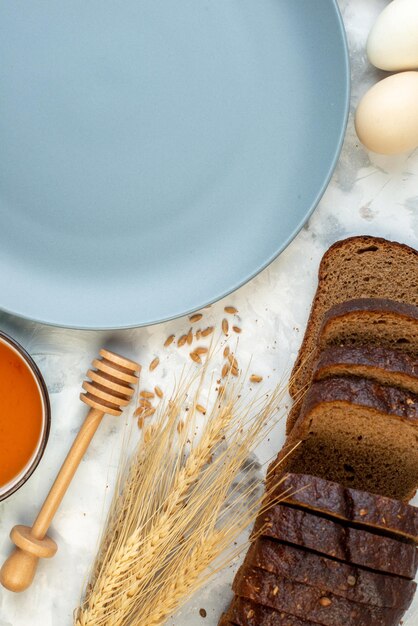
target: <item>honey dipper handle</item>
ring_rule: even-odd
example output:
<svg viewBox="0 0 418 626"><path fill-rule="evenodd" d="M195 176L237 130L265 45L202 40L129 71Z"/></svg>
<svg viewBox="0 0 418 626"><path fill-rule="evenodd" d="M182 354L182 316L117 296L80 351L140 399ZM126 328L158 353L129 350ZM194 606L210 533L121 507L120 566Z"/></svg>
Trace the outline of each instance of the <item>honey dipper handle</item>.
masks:
<svg viewBox="0 0 418 626"><path fill-rule="evenodd" d="M56 512L93 437L103 417L104 413L96 409L91 409L88 414L64 461L57 477L56 478L32 527L32 536L38 539L42 539L46 534Z"/></svg>

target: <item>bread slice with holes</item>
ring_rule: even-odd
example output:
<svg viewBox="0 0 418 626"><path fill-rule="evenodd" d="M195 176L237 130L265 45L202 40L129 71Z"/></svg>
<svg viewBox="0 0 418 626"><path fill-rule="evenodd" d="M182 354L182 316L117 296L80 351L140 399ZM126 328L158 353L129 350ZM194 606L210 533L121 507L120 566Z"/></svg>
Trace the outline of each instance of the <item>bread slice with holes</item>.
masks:
<svg viewBox="0 0 418 626"><path fill-rule="evenodd" d="M304 337L293 370L290 385L291 396L297 397L309 382L312 369L312 356L317 349L318 337L325 313L334 305L357 298L381 298L418 306L418 252L409 246L380 238L367 236L356 236L335 243L323 256L318 271L318 286L312 305Z"/></svg>
<svg viewBox="0 0 418 626"><path fill-rule="evenodd" d="M314 475L349 487L407 502L415 493L418 483L418 395L392 387L384 386L369 380L351 377L336 377L313 383L305 397L299 417L288 441L287 446L298 441L303 441L292 455L283 461L281 469L288 472Z"/></svg>
<svg viewBox="0 0 418 626"><path fill-rule="evenodd" d="M274 491L275 497L289 505L322 515L341 520L349 524L367 529L413 543L418 543L418 508L397 500L388 497L346 487L340 484L313 475L292 473L284 475L279 466L276 471L272 470L269 474L268 479L269 488Z"/></svg>
<svg viewBox="0 0 418 626"><path fill-rule="evenodd" d="M372 379L384 384L392 380L394 384L408 380L411 386L418 387L418 380L415 375L417 369L418 349L418 307L384 299L363 299L352 300L332 306L324 315L318 337L317 356L312 361L312 371L307 372L308 384L313 379L322 379L333 370L351 371L351 375L364 371ZM296 402L289 415L287 422L287 432L290 433L298 417L301 403ZM350 368L347 364L338 366L335 361L338 357L338 350L346 349L343 358L350 360ZM358 362L352 362L357 358Z"/></svg>
<svg viewBox="0 0 418 626"><path fill-rule="evenodd" d="M279 612L283 611L289 614L316 622L325 626L343 625L348 626L391 626L398 624L406 609L398 608L384 608L370 605L354 603L325 590L291 580L254 567L247 566L240 571L234 581L233 590L236 595L250 600L256 603L273 609Z"/></svg>
<svg viewBox="0 0 418 626"><path fill-rule="evenodd" d="M417 585L412 581L395 576L371 571L321 555L315 553L296 546L289 545L266 537L260 537L251 545L244 562L243 567L256 567L271 573L291 580L318 588L354 602L387 608L399 608L408 609L412 601Z"/></svg>
<svg viewBox="0 0 418 626"><path fill-rule="evenodd" d="M410 580L414 579L418 565L418 552L415 545L372 533L366 530L350 527L338 521L320 517L313 513L296 509L280 504L275 504L257 519L254 530L254 535L267 537L307 549L338 560L379 572L400 576Z"/></svg>
<svg viewBox="0 0 418 626"><path fill-rule="evenodd" d="M371 345L356 347L339 345L325 348L320 352L313 371L313 380L317 381L337 376L354 376L371 380L381 384L400 388L418 395L418 359L411 357L399 350L394 350Z"/></svg>

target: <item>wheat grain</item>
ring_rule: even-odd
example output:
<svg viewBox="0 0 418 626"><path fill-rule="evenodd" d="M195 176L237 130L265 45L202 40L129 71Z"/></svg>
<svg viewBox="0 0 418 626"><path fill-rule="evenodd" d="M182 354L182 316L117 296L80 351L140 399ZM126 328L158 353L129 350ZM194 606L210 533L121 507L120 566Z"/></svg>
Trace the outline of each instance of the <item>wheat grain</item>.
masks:
<svg viewBox="0 0 418 626"><path fill-rule="evenodd" d="M221 408L219 401L208 409L200 438L196 438L195 411L184 412L186 404L192 401L197 412L200 383L192 400L190 394L191 380L186 381L170 401L164 403L152 424L145 426L142 420L142 440L130 466L122 470L101 546L83 602L76 612L74 624L78 626L149 626L160 624L214 573L207 569L236 538L255 516L260 501L256 496L256 485L253 480L243 494L233 487L234 481L252 448L268 433L274 422L272 418L281 395L273 392L268 400L241 401L240 386L232 386ZM232 557L229 551L224 558L224 564Z"/></svg>
<svg viewBox="0 0 418 626"><path fill-rule="evenodd" d="M158 366L160 362L160 360L157 356L156 358L154 358L152 362L151 362L149 366L149 370L151 371L155 370Z"/></svg>
<svg viewBox="0 0 418 626"><path fill-rule="evenodd" d="M166 347L170 346L173 342L175 338L175 335L173 334L169 336L164 343L165 348Z"/></svg>
<svg viewBox="0 0 418 626"><path fill-rule="evenodd" d="M225 336L227 336L229 331L229 324L227 320L225 319L223 319L222 322L222 330Z"/></svg>
<svg viewBox="0 0 418 626"><path fill-rule="evenodd" d="M195 314L191 316L190 315L189 320L191 323L195 323L201 320L203 316L202 314Z"/></svg>
<svg viewBox="0 0 418 626"><path fill-rule="evenodd" d="M226 306L225 308L224 306L224 311L229 314L237 314L238 312L238 311L235 307L231 306Z"/></svg>

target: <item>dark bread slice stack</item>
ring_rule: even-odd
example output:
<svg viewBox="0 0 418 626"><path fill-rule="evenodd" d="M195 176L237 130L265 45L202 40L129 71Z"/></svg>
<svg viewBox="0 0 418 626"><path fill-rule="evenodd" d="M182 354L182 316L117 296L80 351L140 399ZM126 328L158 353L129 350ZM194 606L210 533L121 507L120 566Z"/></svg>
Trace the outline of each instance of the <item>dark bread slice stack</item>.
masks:
<svg viewBox="0 0 418 626"><path fill-rule="evenodd" d="M357 604L318 588L300 583L270 573L257 568L247 566L244 571L238 573L233 585L233 589L237 596L251 600L256 603L273 609L279 612L283 611L288 614L315 622L324 626L333 626L337 623L346 626L391 626L398 623L404 613L404 608L386 608L369 605Z"/></svg>
<svg viewBox="0 0 418 626"><path fill-rule="evenodd" d="M413 372L417 368L418 348L418 307L384 299L372 299L368 298L347 301L336 305L324 313L318 336L318 343L316 352L312 359L312 369L307 373L309 385L313 380L322 378L313 372L318 371L318 360L324 357L323 352L332 348L356 348L360 366L363 359L362 352L370 352L369 363L373 365L373 355L380 367L363 368L365 377L371 372L371 379L383 384L387 384L388 378L394 375L382 359L377 360L379 355L373 353L373 348L384 349L389 353L389 363L393 363L398 353L398 361L405 355L413 367L408 370L413 384L417 385L417 379ZM295 403L289 415L287 422L287 433L290 433L299 416L301 405L300 401ZM348 375L352 375L349 369Z"/></svg>
<svg viewBox="0 0 418 626"><path fill-rule="evenodd" d="M243 564L244 571L247 566L254 567L291 580L318 588L325 592L333 594L359 604L368 604L385 608L402 608L406 610L411 604L417 585L412 581L395 576L369 570L308 551L298 546L287 544L265 537L261 536L252 545Z"/></svg>
<svg viewBox="0 0 418 626"><path fill-rule="evenodd" d="M338 483L315 476L304 474L287 474L283 476L280 466L275 466L276 473L272 472L268 478L271 490L276 485L274 492L275 496L288 505L338 519L350 524L383 533L394 538L407 540L414 543L418 542L418 508L390 498L346 487Z"/></svg>
<svg viewBox="0 0 418 626"><path fill-rule="evenodd" d="M369 380L351 377L336 377L313 383L305 397L300 414L289 439L289 444L301 440L301 444L292 455L283 462L282 468L289 472L315 475L357 489L387 496L400 500L409 500L415 492L418 481L418 396L393 387L383 386Z"/></svg>
<svg viewBox="0 0 418 626"><path fill-rule="evenodd" d="M413 580L416 574L418 566L418 553L415 545L364 530L348 526L342 523L304 511L285 506L280 504L276 504L258 518L255 525L254 533L300 547L345 562L363 567L374 571L387 573Z"/></svg>
<svg viewBox="0 0 418 626"><path fill-rule="evenodd" d="M382 298L411 305L418 306L418 252L408 246L379 238L366 236L357 236L335 243L323 256L318 273L318 288L314 298L304 338L293 369L289 388L291 395L295 398L305 389L311 378L313 359L318 343L318 338L325 312L335 305L357 298Z"/></svg>
<svg viewBox="0 0 418 626"><path fill-rule="evenodd" d="M418 360L398 350L392 350L378 346L363 346L359 347L331 346L321 351L315 364L313 372L313 382L337 376L352 376L369 379L384 385L395 387L418 394Z"/></svg>

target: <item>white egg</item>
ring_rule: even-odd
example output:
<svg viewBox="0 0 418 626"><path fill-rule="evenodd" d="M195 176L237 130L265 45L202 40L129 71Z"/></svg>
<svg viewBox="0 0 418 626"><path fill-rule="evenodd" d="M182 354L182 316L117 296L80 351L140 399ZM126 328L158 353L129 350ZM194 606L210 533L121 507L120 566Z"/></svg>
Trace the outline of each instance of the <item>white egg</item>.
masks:
<svg viewBox="0 0 418 626"><path fill-rule="evenodd" d="M412 69L418 69L418 0L393 0L381 13L370 33L367 45L367 51L370 62L377 67L384 70L393 71Z"/></svg>
<svg viewBox="0 0 418 626"><path fill-rule="evenodd" d="M388 77L374 85L363 97L357 109L355 123L358 136L361 142L372 151L384 154L396 154L412 150L418 146L418 72L403 72Z"/></svg>

